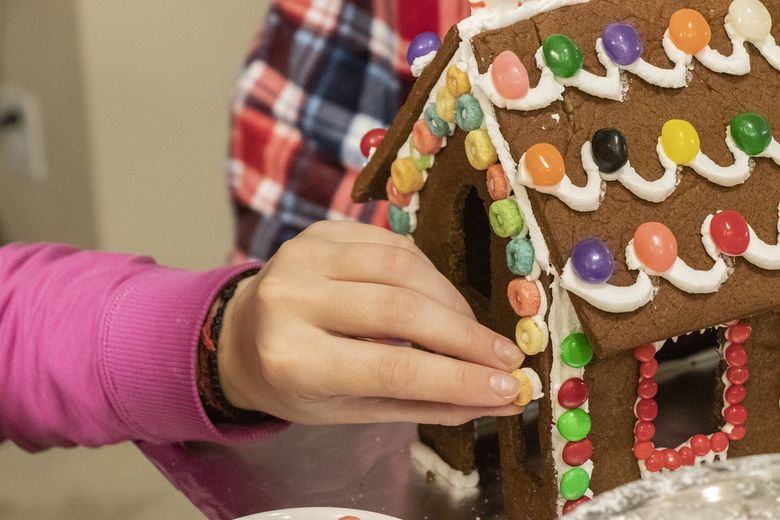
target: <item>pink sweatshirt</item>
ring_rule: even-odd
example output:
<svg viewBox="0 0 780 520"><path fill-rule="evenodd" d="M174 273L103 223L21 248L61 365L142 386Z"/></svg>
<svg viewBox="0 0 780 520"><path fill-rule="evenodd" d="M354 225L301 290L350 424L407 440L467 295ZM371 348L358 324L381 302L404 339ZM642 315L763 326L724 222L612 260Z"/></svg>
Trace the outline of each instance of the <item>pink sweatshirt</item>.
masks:
<svg viewBox="0 0 780 520"><path fill-rule="evenodd" d="M217 427L208 420L200 403L195 378L197 340L204 317L220 288L248 266L201 272L190 272L158 266L151 258L83 251L57 244L11 245L0 248L0 440L6 437L30 452L54 446L96 446L132 439L161 443L194 440L234 443L258 440L284 427L283 423L271 421L259 427Z"/></svg>

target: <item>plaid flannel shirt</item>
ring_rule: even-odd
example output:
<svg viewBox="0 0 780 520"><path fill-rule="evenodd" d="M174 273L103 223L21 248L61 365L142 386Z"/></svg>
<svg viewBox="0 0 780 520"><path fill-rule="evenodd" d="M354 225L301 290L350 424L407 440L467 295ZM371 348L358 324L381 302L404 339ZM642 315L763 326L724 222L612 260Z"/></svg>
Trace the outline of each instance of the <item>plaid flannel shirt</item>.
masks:
<svg viewBox="0 0 780 520"><path fill-rule="evenodd" d="M405 55L410 39L428 29L442 35L469 12L466 0L276 0L271 7L264 29L260 32L244 65L233 106L229 166L229 183L236 219L236 247L233 260L268 259L282 243L318 219L347 219L387 226L386 203L353 204L349 195L365 160L358 147L364 134L372 128L388 127L408 93L413 81Z"/></svg>

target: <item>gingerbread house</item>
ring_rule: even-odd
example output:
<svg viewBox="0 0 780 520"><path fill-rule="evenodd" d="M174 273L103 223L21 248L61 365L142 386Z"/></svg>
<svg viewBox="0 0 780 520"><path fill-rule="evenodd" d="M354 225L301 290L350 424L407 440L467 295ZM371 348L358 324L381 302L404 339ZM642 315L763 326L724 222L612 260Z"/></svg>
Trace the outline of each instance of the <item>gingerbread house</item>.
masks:
<svg viewBox="0 0 780 520"><path fill-rule="evenodd" d="M772 15L780 16L779 0L531 0L521 2L472 0L472 16L453 28L442 42L429 33L414 40L408 57L419 80L388 132L371 132L363 143L371 158L352 192L356 201L387 199L392 230L410 236L467 298L481 322L516 341L529 357L519 377L533 388L539 411L538 430L541 464L533 469L527 459L522 416L497 420L505 506L508 518L554 518L610 488L646 475L729 457L780 451L780 271L778 208L780 201L780 144L773 137L771 124L780 125L780 50L772 35ZM708 341L719 358L712 375L713 395L698 406L715 411L710 429L690 434L680 445L662 445L656 432L659 358L667 351L699 350ZM422 426L419 435L448 465L466 475L474 470L474 424L454 428ZM669 339L700 331L711 332L679 344Z"/></svg>

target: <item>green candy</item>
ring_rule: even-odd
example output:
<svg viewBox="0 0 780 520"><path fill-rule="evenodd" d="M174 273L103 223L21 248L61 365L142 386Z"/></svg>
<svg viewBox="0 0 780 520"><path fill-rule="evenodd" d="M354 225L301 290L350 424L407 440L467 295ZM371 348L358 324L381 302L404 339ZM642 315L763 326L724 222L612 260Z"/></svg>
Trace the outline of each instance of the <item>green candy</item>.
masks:
<svg viewBox="0 0 780 520"><path fill-rule="evenodd" d="M765 151L773 139L771 126L765 117L755 112L746 112L738 115L733 118L730 123L730 130L731 136L738 148L748 155L753 156L758 155Z"/></svg>
<svg viewBox="0 0 780 520"><path fill-rule="evenodd" d="M391 229L395 233L403 235L407 235L411 233L411 219L409 214L401 208L393 205L390 205L388 209L388 217Z"/></svg>
<svg viewBox="0 0 780 520"><path fill-rule="evenodd" d="M577 442L585 439L590 432L591 428L591 420L589 414L580 408L564 412L557 420L556 426L562 437L571 442Z"/></svg>
<svg viewBox="0 0 780 520"><path fill-rule="evenodd" d="M424 155L419 153L414 146L412 139L409 139L409 145L410 155L414 162L416 168L421 171L427 170L433 166L434 160L433 155Z"/></svg>
<svg viewBox="0 0 780 520"><path fill-rule="evenodd" d="M461 96L456 100L455 107L455 113L456 123L458 127L467 132L479 129L481 127L484 117L482 110L478 101L473 94L469 93Z"/></svg>
<svg viewBox="0 0 780 520"><path fill-rule="evenodd" d="M424 116L427 125L432 134L437 137L442 138L450 134L450 130L449 123L448 123L438 115L435 103L430 103L426 108L424 112Z"/></svg>
<svg viewBox="0 0 780 520"><path fill-rule="evenodd" d="M489 212L489 218L492 229L499 237L506 238L518 234L522 231L524 224L524 219L522 213L514 200L508 199L504 199L492 203Z"/></svg>
<svg viewBox="0 0 780 520"><path fill-rule="evenodd" d="M526 276L530 275L533 269L535 258L535 250L530 240L522 237L514 237L507 245L506 250L507 262L509 270L514 274L520 276Z"/></svg>
<svg viewBox="0 0 780 520"><path fill-rule="evenodd" d="M561 357L564 363L569 366L575 368L582 368L592 361L593 353L591 345L586 335L581 333L575 333L568 336L562 341L561 348Z"/></svg>
<svg viewBox="0 0 780 520"><path fill-rule="evenodd" d="M554 34L545 39L543 45L543 53L546 64L557 77L565 78L569 78L573 76L582 69L584 62L583 54L577 44L567 36L559 34Z"/></svg>
<svg viewBox="0 0 780 520"><path fill-rule="evenodd" d="M563 497L568 500L577 500L585 495L590 484L590 478L587 472L583 468L574 468L566 472L561 479L560 486L560 492Z"/></svg>

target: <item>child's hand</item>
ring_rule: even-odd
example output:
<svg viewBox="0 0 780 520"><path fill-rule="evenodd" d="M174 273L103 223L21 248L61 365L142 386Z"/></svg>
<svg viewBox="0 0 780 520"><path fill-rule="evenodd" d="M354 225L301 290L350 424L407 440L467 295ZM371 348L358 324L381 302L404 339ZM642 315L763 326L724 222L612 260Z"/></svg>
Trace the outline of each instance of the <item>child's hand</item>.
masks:
<svg viewBox="0 0 780 520"><path fill-rule="evenodd" d="M244 280L227 308L219 352L219 367L224 392L231 403L242 408L259 410L297 423L314 424L404 421L456 425L484 415L502 416L519 413L522 409L511 404L518 392L518 385L508 372L520 366L524 356L515 343L479 324L461 295L410 240L377 227L351 223L324 222L313 225L300 236L286 243L257 276ZM433 354L404 346L395 346L358 338L400 338L428 348Z"/></svg>

